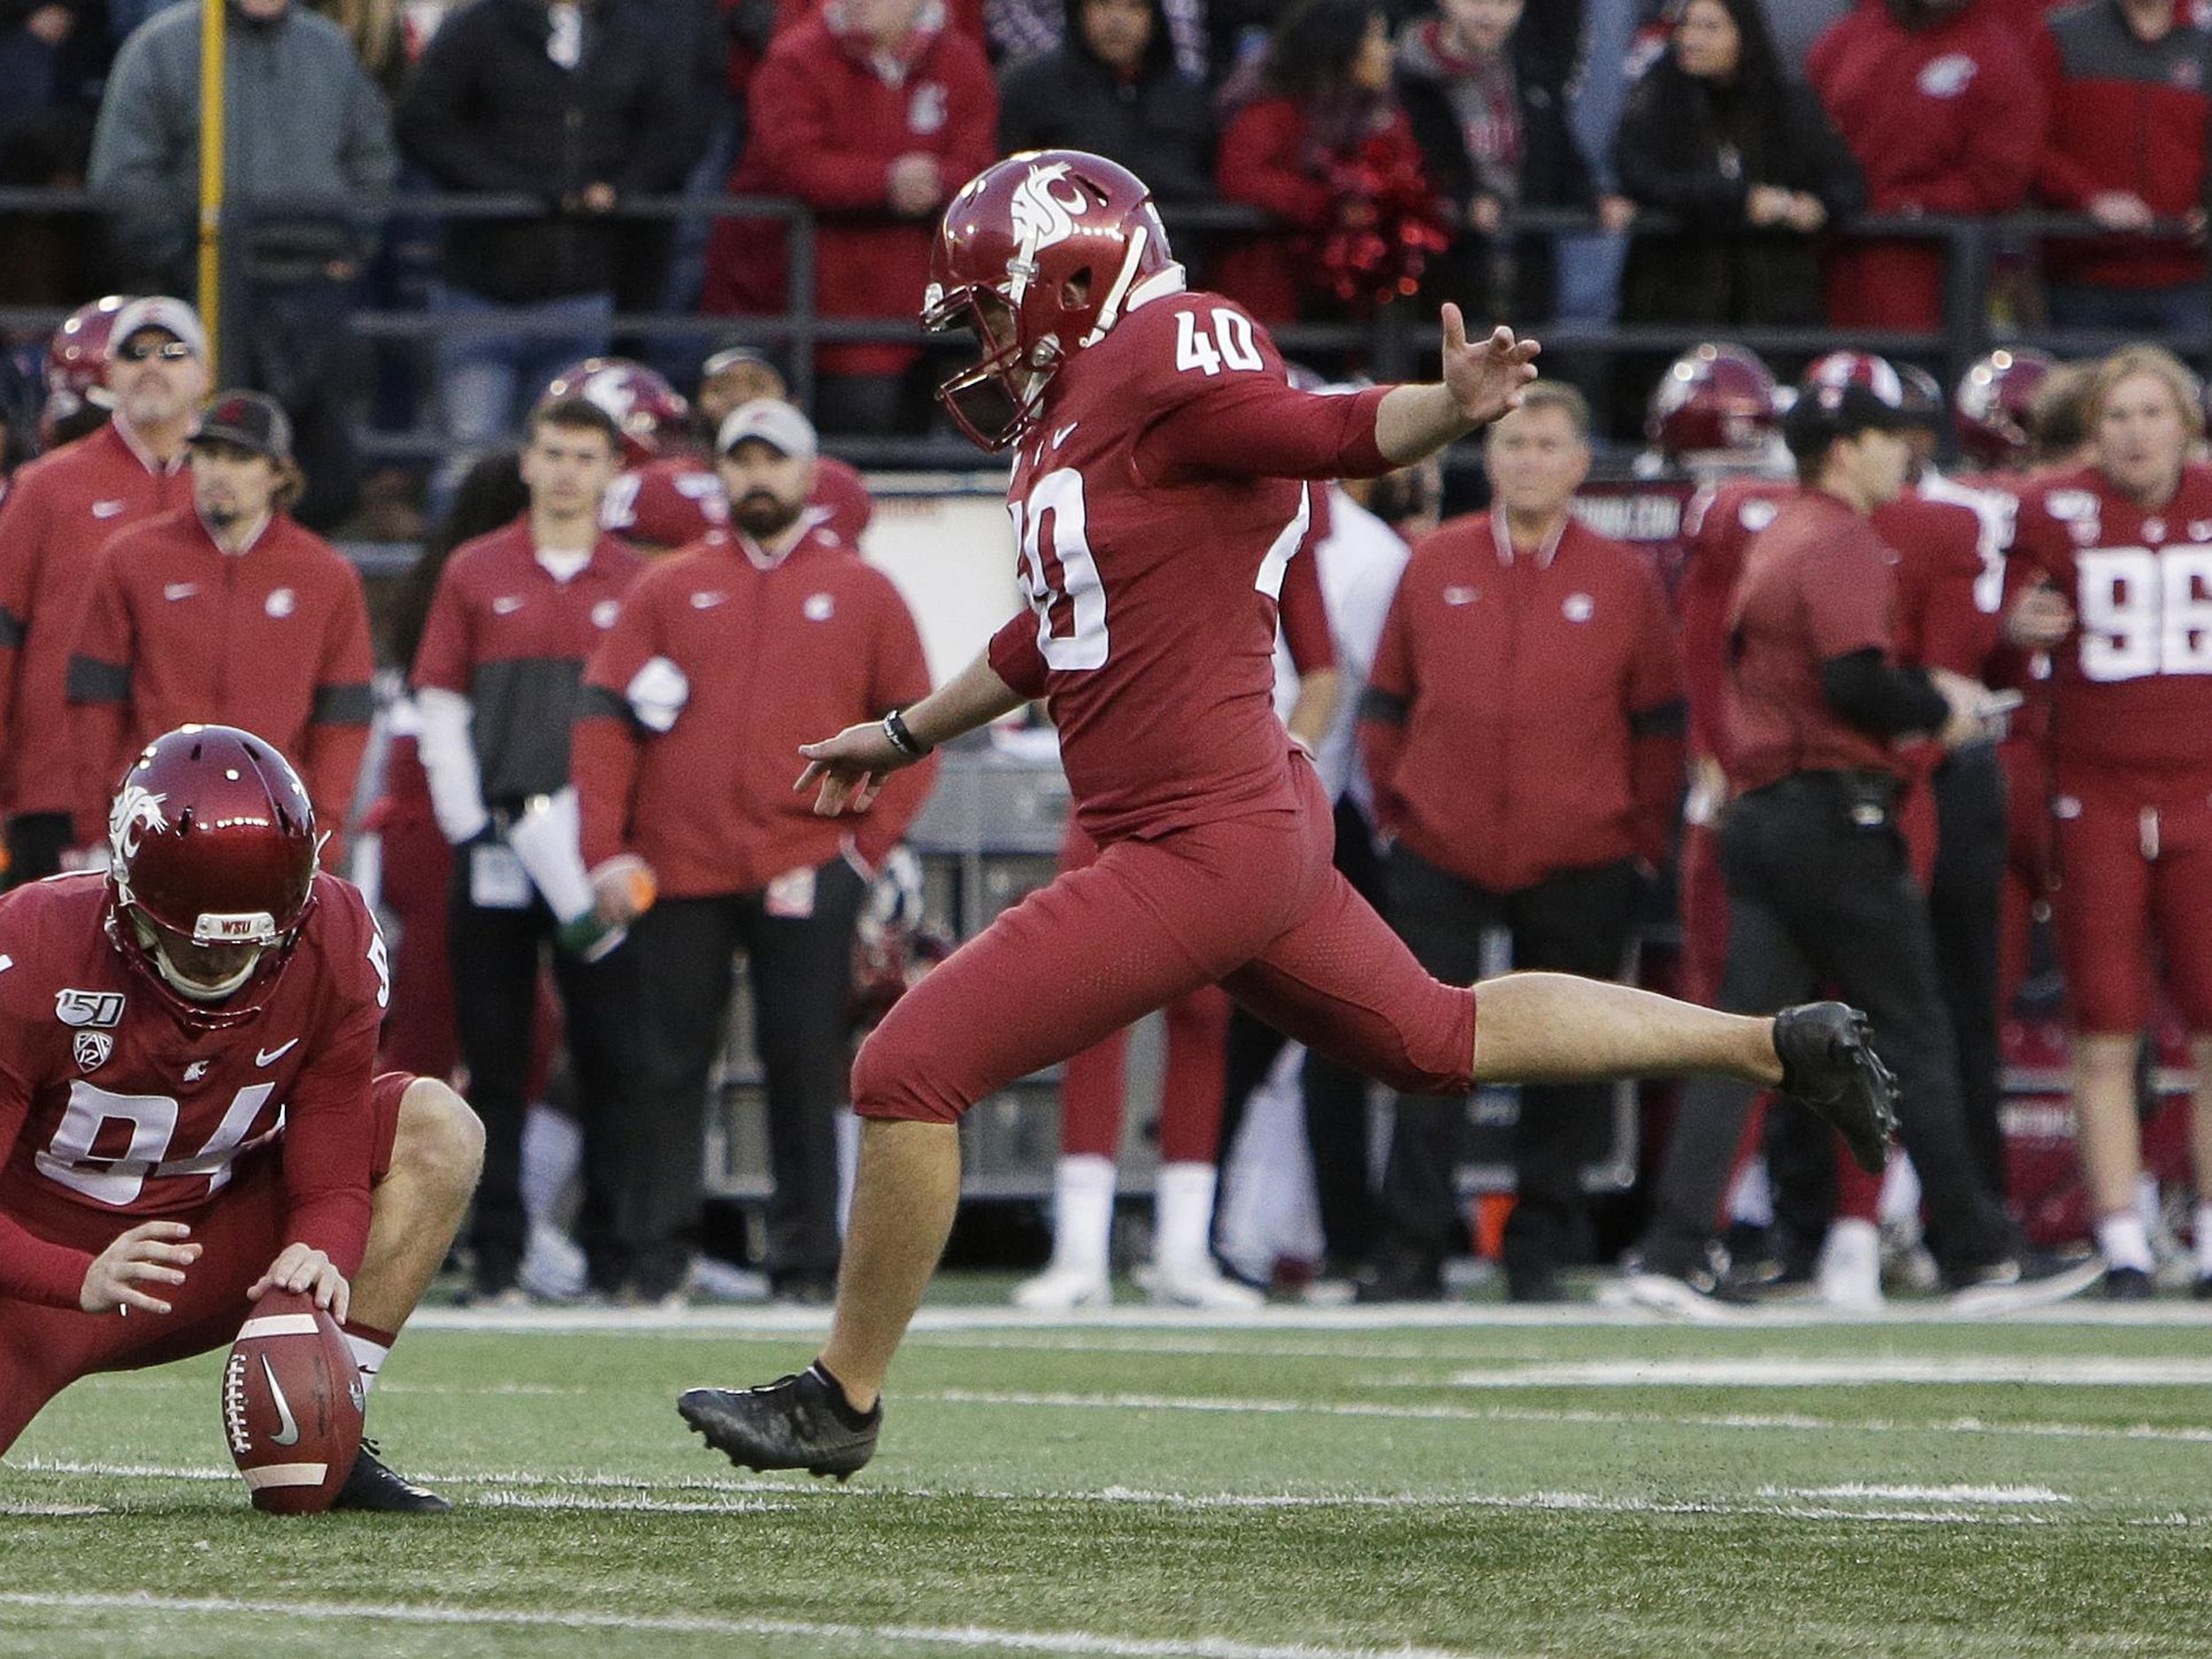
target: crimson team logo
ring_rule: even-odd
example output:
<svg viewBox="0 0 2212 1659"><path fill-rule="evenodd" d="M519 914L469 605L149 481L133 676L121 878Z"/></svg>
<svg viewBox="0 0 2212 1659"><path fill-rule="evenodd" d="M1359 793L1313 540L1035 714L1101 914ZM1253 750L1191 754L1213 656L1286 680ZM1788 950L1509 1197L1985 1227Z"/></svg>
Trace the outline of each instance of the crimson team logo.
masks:
<svg viewBox="0 0 2212 1659"><path fill-rule="evenodd" d="M1053 186L1064 182L1071 168L1065 161L1032 167L1013 195L1010 208L1018 246L1015 258L1008 264L1010 303L1018 308L1031 280L1038 274L1037 254L1041 250L1067 240L1075 234L1075 219L1085 211L1088 203L1080 188L1071 189L1071 200L1054 195Z"/></svg>

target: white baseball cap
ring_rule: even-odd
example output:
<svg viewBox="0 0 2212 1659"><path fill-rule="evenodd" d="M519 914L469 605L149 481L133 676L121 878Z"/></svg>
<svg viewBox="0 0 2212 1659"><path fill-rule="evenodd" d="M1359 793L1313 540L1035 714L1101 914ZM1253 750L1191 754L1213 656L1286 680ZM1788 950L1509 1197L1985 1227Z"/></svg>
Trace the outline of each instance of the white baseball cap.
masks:
<svg viewBox="0 0 2212 1659"><path fill-rule="evenodd" d="M746 439L761 441L787 456L811 459L818 454L817 434L810 420L795 406L776 399L757 398L737 406L726 418L718 433L717 454L726 455Z"/></svg>
<svg viewBox="0 0 2212 1659"><path fill-rule="evenodd" d="M190 348L195 356L204 360L207 357L208 344L204 328L195 309L184 300L166 296L156 296L134 299L120 309L111 334L111 350L117 353L136 334L149 328L163 329Z"/></svg>

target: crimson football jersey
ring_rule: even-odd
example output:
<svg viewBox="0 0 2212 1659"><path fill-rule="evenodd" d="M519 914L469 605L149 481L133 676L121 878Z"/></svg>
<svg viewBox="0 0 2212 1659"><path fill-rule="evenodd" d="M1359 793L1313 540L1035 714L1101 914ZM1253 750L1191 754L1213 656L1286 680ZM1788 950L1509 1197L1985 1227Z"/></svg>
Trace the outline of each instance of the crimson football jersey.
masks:
<svg viewBox="0 0 2212 1659"><path fill-rule="evenodd" d="M1386 388L1340 396L1294 391L1271 339L1240 306L1215 294L1184 291L1173 266L1133 289L1128 311L1103 339L1074 355L1055 380L1039 419L1018 449L1009 494L1029 613L1016 616L993 638L989 660L1006 684L1026 695L1048 697L1079 823L1100 844L1273 808L1294 810L1286 734L1272 711L1272 654L1281 582L1314 517L1312 479L1379 475L1391 468L1374 443L1375 411Z"/></svg>
<svg viewBox="0 0 2212 1659"><path fill-rule="evenodd" d="M1908 663L1947 669L1973 679L1982 679L1999 646L2003 564L2001 550L1993 565L1985 549L1984 520L1966 503L1932 498L1909 489L1876 509L1871 518L1876 530L1898 557L1898 656Z"/></svg>
<svg viewBox="0 0 2212 1659"><path fill-rule="evenodd" d="M727 524L730 507L723 480L714 469L693 457L680 456L657 459L625 471L613 480L602 500L601 527L615 536L641 547L665 548L685 547Z"/></svg>
<svg viewBox="0 0 2212 1659"><path fill-rule="evenodd" d="M351 884L319 873L312 911L258 1011L233 1025L208 1031L189 1025L105 935L106 878L89 873L58 876L0 895L0 1293L75 1307L88 1256L133 1225L195 1211L230 1183L236 1162L280 1142L290 1237L323 1250L349 1278L358 1267L369 1225L373 1132L367 1102L379 1026L389 992L384 942L361 895Z"/></svg>
<svg viewBox="0 0 2212 1659"><path fill-rule="evenodd" d="M2163 770L2212 767L2212 465L2189 465L2173 500L2147 511L2116 489L2100 470L2086 466L2047 480L2023 501L2016 538L2014 585L2046 579L2071 602L2079 618L2077 631L2052 652L2052 744L2059 759Z"/></svg>
<svg viewBox="0 0 2212 1659"><path fill-rule="evenodd" d="M1728 634L1731 603L1751 541L1772 522L1783 503L1798 492L1791 480L1747 477L1727 480L1697 493L1686 513L1682 530L1689 551L1678 599L1681 619L1681 644L1692 755L1725 760L1729 753L1724 704L1728 672Z"/></svg>

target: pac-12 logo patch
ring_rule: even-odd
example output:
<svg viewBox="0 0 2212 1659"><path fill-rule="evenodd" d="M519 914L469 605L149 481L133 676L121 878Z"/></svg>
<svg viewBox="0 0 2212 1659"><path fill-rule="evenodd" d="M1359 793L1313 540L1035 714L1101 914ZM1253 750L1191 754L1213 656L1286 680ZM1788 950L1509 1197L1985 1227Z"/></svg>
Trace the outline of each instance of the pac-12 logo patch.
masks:
<svg viewBox="0 0 2212 1659"><path fill-rule="evenodd" d="M119 1025L125 1010L125 995L120 992L64 988L56 995L56 1014L61 1023L74 1027L111 1028Z"/></svg>
<svg viewBox="0 0 2212 1659"><path fill-rule="evenodd" d="M98 1069L111 1056L115 1039L106 1032L80 1030L74 1034L73 1047L74 1059L81 1071L88 1072Z"/></svg>

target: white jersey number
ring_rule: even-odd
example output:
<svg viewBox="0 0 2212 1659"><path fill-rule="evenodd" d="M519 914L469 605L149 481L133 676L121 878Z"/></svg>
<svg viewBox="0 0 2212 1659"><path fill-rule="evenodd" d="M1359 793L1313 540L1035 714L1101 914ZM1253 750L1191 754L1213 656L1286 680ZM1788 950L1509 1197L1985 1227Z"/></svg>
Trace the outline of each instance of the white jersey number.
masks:
<svg viewBox="0 0 2212 1659"><path fill-rule="evenodd" d="M2085 550L2077 556L2081 635L2078 658L2086 679L2110 683L2158 674L2212 674L2212 548L2175 546L2158 552L2137 547Z"/></svg>
<svg viewBox="0 0 2212 1659"><path fill-rule="evenodd" d="M1107 596L1086 533L1086 510L1081 473L1064 467L1037 478L1025 502L1009 501L1022 558L1020 589L1038 620L1040 650L1049 668L1062 672L1094 671L1106 664L1109 648Z"/></svg>
<svg viewBox="0 0 2212 1659"><path fill-rule="evenodd" d="M35 1155L36 1168L50 1179L97 1202L121 1209L138 1199L148 1179L206 1176L211 1195L230 1181L233 1160L276 1087L273 1081L242 1087L207 1142L188 1157L168 1157L179 1116L179 1103L172 1096L118 1094L81 1079L74 1081L63 1118L49 1146ZM104 1125L114 1121L130 1125L128 1148L119 1155L96 1156L92 1151Z"/></svg>
<svg viewBox="0 0 2212 1659"><path fill-rule="evenodd" d="M1196 313L1187 311L1178 313L1176 366L1179 372L1197 372L1210 377L1218 374L1225 365L1233 371L1258 371L1264 366L1251 320L1240 312L1217 307L1211 311L1211 338L1201 332Z"/></svg>

